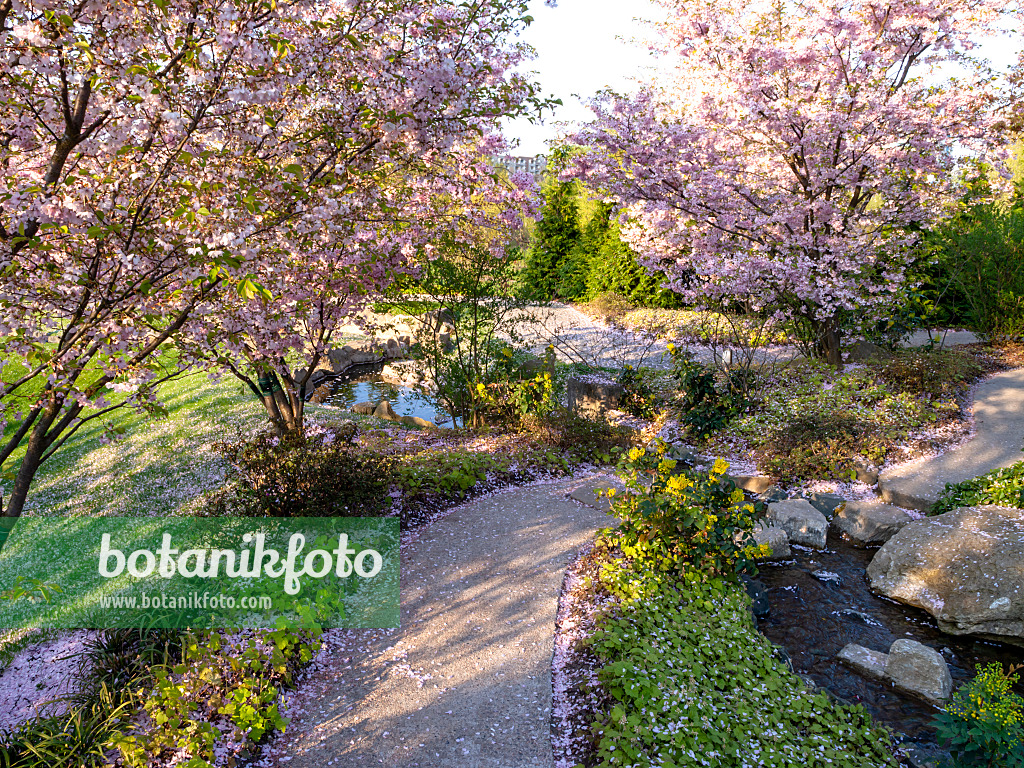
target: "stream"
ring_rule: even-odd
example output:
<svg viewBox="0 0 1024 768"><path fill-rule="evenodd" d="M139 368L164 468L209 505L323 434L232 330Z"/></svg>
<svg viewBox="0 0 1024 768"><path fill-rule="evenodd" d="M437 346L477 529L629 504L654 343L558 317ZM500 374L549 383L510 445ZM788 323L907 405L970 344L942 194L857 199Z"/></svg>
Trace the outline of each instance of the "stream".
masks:
<svg viewBox="0 0 1024 768"><path fill-rule="evenodd" d="M331 395L325 402L331 405L348 410L356 403L370 401L375 403L381 400L389 400L395 412L402 416L414 416L428 420L440 427L452 427L451 416L439 408L433 398L424 390L414 387L397 385L384 381L381 375L383 364L356 366L330 381Z"/></svg>
<svg viewBox="0 0 1024 768"><path fill-rule="evenodd" d="M994 661L1007 665L1024 661L1024 648L944 634L926 612L872 594L864 572L877 549L858 549L830 533L828 550L818 551L793 547L795 562L761 563L758 581L765 587L770 609L769 615L759 621L760 631L789 654L796 672L850 703L863 705L874 718L920 742L934 742L934 733L929 724L938 709L899 692L886 682L869 679L837 661L835 655L849 642L886 653L894 640L907 637L939 650L948 663L955 688L974 677L975 667ZM839 584L812 575L816 571L838 575ZM1016 691L1024 696L1024 684Z"/></svg>

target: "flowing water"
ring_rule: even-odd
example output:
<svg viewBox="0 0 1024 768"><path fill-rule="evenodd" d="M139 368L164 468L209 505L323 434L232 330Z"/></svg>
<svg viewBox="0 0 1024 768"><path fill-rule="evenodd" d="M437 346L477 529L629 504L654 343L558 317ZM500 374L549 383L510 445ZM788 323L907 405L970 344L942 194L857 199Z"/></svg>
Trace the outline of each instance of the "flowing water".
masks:
<svg viewBox="0 0 1024 768"><path fill-rule="evenodd" d="M1024 648L953 636L939 631L933 619L923 611L872 594L864 573L876 549L862 550L830 536L830 548L822 552L794 548L795 563L761 565L758 580L765 587L771 613L759 621L761 631L790 655L795 671L850 703L862 704L878 720L919 741L933 741L933 732L928 723L939 710L917 699L899 693L886 682L866 678L836 660L835 656L848 642L886 653L895 639L911 638L940 651L947 662L956 687L972 678L976 667L995 660L1005 665L1024 662ZM816 571L838 575L838 584L812 574Z"/></svg>
<svg viewBox="0 0 1024 768"><path fill-rule="evenodd" d="M402 416L414 416L428 420L440 427L452 427L451 417L437 406L436 402L423 389L407 386L400 386L384 381L380 374L383 365L356 366L330 382L331 394L326 403L348 410L356 403L370 401L375 403L381 400L389 400L395 412Z"/></svg>

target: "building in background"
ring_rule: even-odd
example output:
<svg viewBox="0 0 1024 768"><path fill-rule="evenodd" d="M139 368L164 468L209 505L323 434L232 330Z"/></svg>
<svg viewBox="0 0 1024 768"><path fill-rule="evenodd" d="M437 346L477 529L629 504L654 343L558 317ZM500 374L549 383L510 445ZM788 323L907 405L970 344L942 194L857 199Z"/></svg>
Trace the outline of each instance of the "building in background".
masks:
<svg viewBox="0 0 1024 768"><path fill-rule="evenodd" d="M532 175L537 181L545 169L547 161L545 155L537 155L535 156L508 156L496 158L496 162L512 172L524 172Z"/></svg>

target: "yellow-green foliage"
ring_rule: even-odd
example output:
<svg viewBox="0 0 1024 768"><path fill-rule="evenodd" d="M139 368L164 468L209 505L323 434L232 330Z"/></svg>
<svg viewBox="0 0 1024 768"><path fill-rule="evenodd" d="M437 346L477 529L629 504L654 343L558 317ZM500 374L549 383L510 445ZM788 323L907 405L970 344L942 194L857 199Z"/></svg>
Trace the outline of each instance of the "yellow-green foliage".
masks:
<svg viewBox="0 0 1024 768"><path fill-rule="evenodd" d="M953 757L953 768L1019 768L1024 765L1024 699L1012 692L1012 687L1020 679L1014 670L1007 674L997 662L982 668L973 680L958 689L949 705L936 721L939 739L948 747Z"/></svg>

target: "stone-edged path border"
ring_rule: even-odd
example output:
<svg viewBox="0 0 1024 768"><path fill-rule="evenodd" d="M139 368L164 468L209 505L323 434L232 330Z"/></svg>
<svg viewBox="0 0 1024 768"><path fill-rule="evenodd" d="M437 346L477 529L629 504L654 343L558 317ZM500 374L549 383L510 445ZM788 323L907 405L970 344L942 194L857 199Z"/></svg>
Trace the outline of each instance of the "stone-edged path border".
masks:
<svg viewBox="0 0 1024 768"><path fill-rule="evenodd" d="M403 549L401 630L336 633L334 649L311 682L316 691L275 749L280 766L299 768L386 766L393 768L551 768L551 667L557 606L565 568L597 530L613 522L606 514L568 498L565 494L595 479L580 479L511 490L464 504L419 532Z"/></svg>

